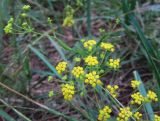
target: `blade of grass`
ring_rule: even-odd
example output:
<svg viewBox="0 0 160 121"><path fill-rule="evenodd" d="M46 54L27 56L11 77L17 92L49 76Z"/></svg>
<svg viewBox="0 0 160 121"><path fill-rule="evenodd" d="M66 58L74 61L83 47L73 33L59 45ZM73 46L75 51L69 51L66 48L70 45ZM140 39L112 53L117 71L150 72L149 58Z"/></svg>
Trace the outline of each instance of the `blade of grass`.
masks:
<svg viewBox="0 0 160 121"><path fill-rule="evenodd" d="M42 60L54 74L61 79L61 77L58 73L54 67L46 58L46 57L35 48L30 45L28 47Z"/></svg>
<svg viewBox="0 0 160 121"><path fill-rule="evenodd" d="M55 37L55 39L57 39L58 44L64 49L70 51L72 51L72 48L71 48L65 43L60 39L59 39Z"/></svg>
<svg viewBox="0 0 160 121"><path fill-rule="evenodd" d="M155 52L155 50L152 45L149 41L148 38L147 40L139 25L134 16L130 16L131 21L137 32L140 38L142 44L145 50L147 55L146 55L148 59L149 62L150 60L150 63L153 69L154 69L155 75L157 78L157 80L160 87L160 81L159 83L160 77L160 69L159 71L158 66L155 65L157 65L152 58L152 57L157 58L159 58L155 55L158 55L158 52Z"/></svg>
<svg viewBox="0 0 160 121"><path fill-rule="evenodd" d="M4 118L8 121L17 121L7 113L1 109L0 110L0 116Z"/></svg>
<svg viewBox="0 0 160 121"><path fill-rule="evenodd" d="M48 39L49 39L53 46L54 46L61 56L63 60L67 61L67 60L62 50L61 49L61 48L57 43L50 35L46 35Z"/></svg>
<svg viewBox="0 0 160 121"><path fill-rule="evenodd" d="M30 119L23 114L19 111L11 106L12 105L7 104L4 100L0 99L0 103L1 102L6 106L10 108L18 115L26 121L31 121L31 119Z"/></svg>
<svg viewBox="0 0 160 121"><path fill-rule="evenodd" d="M48 39L49 39L52 44L56 49L64 61L65 60L67 63L68 61L61 47L62 46L58 46L60 45L54 40L52 36L46 35ZM69 66L70 71L71 70L73 65L69 62L70 63Z"/></svg>
<svg viewBox="0 0 160 121"><path fill-rule="evenodd" d="M155 60L160 60L160 58L158 48L156 48L150 40L146 38L146 37L139 24L136 19L136 17L134 13L130 13L129 3L128 0L122 0L122 5L125 10L125 14L126 13L128 12L129 13L125 15L128 16L130 22L135 29L139 38L141 49L148 62L148 64L150 67L153 73L156 78L158 84L157 87L159 91L160 88L160 68L158 68L160 63ZM158 90L158 99L160 99L160 93Z"/></svg>
<svg viewBox="0 0 160 121"><path fill-rule="evenodd" d="M78 120L72 117L66 115L62 113L48 107L42 104L37 102L30 98L20 93L15 90L14 90L6 85L0 82L0 86L1 86L6 89L15 94L21 97L22 97L28 101L31 102L36 105L43 109L44 109L50 113L58 116L61 116L71 121L78 121Z"/></svg>
<svg viewBox="0 0 160 121"><path fill-rule="evenodd" d="M135 79L141 83L138 89L141 94L145 97L147 96L147 94L143 83L138 72L136 71L133 72L134 74ZM154 121L154 113L152 107L150 103L145 103L144 105L150 119L150 121Z"/></svg>

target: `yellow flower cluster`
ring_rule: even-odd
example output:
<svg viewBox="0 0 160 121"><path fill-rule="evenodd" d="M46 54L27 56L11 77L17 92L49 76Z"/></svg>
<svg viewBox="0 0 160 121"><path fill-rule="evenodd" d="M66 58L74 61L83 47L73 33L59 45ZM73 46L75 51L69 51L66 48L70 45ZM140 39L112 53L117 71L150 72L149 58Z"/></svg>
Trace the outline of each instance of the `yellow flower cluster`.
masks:
<svg viewBox="0 0 160 121"><path fill-rule="evenodd" d="M56 67L57 72L60 74L65 71L65 70L67 66L67 62L62 61L61 63L60 61Z"/></svg>
<svg viewBox="0 0 160 121"><path fill-rule="evenodd" d="M96 41L94 40L89 40L85 42L84 42L83 46L90 51L91 51L94 46L96 45Z"/></svg>
<svg viewBox="0 0 160 121"><path fill-rule="evenodd" d="M140 81L134 80L132 80L131 83L131 85L133 89L137 88L140 84Z"/></svg>
<svg viewBox="0 0 160 121"><path fill-rule="evenodd" d="M77 78L78 78L82 75L84 74L84 70L83 67L77 66L78 67L74 67L72 70L72 74Z"/></svg>
<svg viewBox="0 0 160 121"><path fill-rule="evenodd" d="M110 108L107 106L106 105L103 109L99 110L98 120L101 121L108 121L106 120L110 118L110 113L112 112Z"/></svg>
<svg viewBox="0 0 160 121"><path fill-rule="evenodd" d="M117 118L117 121L128 121L131 116L132 116L132 112L131 112L129 107L125 107L127 108L120 108L120 111Z"/></svg>
<svg viewBox="0 0 160 121"><path fill-rule="evenodd" d="M116 92L119 87L117 86L119 85L110 86L112 85L107 85L106 87L112 96L115 98L118 96L118 93Z"/></svg>
<svg viewBox="0 0 160 121"><path fill-rule="evenodd" d="M160 121L160 116L159 116L155 114L154 117L154 121Z"/></svg>
<svg viewBox="0 0 160 121"><path fill-rule="evenodd" d="M110 43L108 43L102 42L100 46L102 49L113 52L115 51L114 45Z"/></svg>
<svg viewBox="0 0 160 121"><path fill-rule="evenodd" d="M75 93L75 89L74 85L64 84L62 86L62 93L64 97L65 100L70 101L72 100Z"/></svg>
<svg viewBox="0 0 160 121"><path fill-rule="evenodd" d="M136 92L138 93L134 93L131 95L132 99L131 104L136 104L141 105L142 103L143 101L144 103L145 98L139 93L141 92Z"/></svg>
<svg viewBox="0 0 160 121"><path fill-rule="evenodd" d="M13 31L13 22L15 20L11 17L8 22L9 23L5 26L4 30L6 34L12 33Z"/></svg>
<svg viewBox="0 0 160 121"><path fill-rule="evenodd" d="M133 117L137 120L135 121L140 121L141 117L142 119L142 114L138 112L135 112L133 115Z"/></svg>
<svg viewBox="0 0 160 121"><path fill-rule="evenodd" d="M150 90L149 90L147 94L147 98L152 101L156 101L154 102L158 101L158 99L156 93Z"/></svg>
<svg viewBox="0 0 160 121"><path fill-rule="evenodd" d="M84 59L84 60L87 65L91 66L98 65L99 61L98 63L97 57L93 56L89 56Z"/></svg>
<svg viewBox="0 0 160 121"><path fill-rule="evenodd" d="M74 21L73 16L66 16L66 17L63 22L63 25L61 26L67 27L71 27L74 23Z"/></svg>
<svg viewBox="0 0 160 121"><path fill-rule="evenodd" d="M120 59L109 59L109 62L107 64L110 68L117 69L120 67Z"/></svg>
<svg viewBox="0 0 160 121"><path fill-rule="evenodd" d="M93 85L91 86L94 87L97 85L101 85L102 83L100 79L99 80L99 75L95 72L97 71L93 71L88 74L86 74L85 78L86 76L85 83Z"/></svg>

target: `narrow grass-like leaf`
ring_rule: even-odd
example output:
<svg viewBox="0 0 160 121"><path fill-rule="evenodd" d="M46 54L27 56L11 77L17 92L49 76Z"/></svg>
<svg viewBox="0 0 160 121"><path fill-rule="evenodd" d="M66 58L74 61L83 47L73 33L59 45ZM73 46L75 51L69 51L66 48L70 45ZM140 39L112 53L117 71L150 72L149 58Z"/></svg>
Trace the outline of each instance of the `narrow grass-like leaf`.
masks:
<svg viewBox="0 0 160 121"><path fill-rule="evenodd" d="M136 71L133 72L134 74L135 79L141 83L138 89L141 94L145 97L146 97L147 93L146 91L143 83L138 72ZM154 113L152 107L150 103L145 103L144 105L148 114L148 115L150 119L150 121L154 121Z"/></svg>
<svg viewBox="0 0 160 121"><path fill-rule="evenodd" d="M56 38L59 45L64 49L70 51L72 51L72 49L65 43L60 39Z"/></svg>
<svg viewBox="0 0 160 121"><path fill-rule="evenodd" d="M129 19L130 22L135 29L139 38L141 49L148 62L148 64L150 67L150 68L154 74L156 78L157 82L157 88L160 89L160 68L158 68L160 63L155 60L160 60L160 55L158 51L158 47L157 49L149 39L147 39L138 22L136 19L136 18L135 14L131 13L129 13L130 11L129 3L128 0L122 0L122 5L124 9L124 11L126 15ZM158 97L160 100L160 92L158 92Z"/></svg>
<svg viewBox="0 0 160 121"><path fill-rule="evenodd" d="M30 98L20 93L15 90L14 90L6 85L0 82L0 86L1 86L6 89L10 91L10 92L14 92L13 93L22 97L28 101L31 102L36 105L43 109L44 109L52 114L60 116L65 118L71 121L78 121L78 120L72 117L66 115L62 113L48 107L42 104L37 102ZM3 101L1 98L0 101Z"/></svg>
<svg viewBox="0 0 160 121"><path fill-rule="evenodd" d="M30 45L29 44L29 48L42 60L48 67L57 77L61 78L61 77L58 73L55 68L46 58L46 57L35 48Z"/></svg>
<svg viewBox="0 0 160 121"><path fill-rule="evenodd" d="M47 35L48 40L49 39L53 46L54 46L61 56L63 60L67 61L67 60L61 48L57 43L51 36Z"/></svg>
<svg viewBox="0 0 160 121"><path fill-rule="evenodd" d="M65 60L67 63L68 61L61 47L62 46L58 46L60 45L51 37L52 36L46 35L48 39L49 39L52 44L56 49L64 61ZM69 65L69 69L71 70L72 66L71 62Z"/></svg>
<svg viewBox="0 0 160 121"><path fill-rule="evenodd" d="M0 116L4 118L8 121L17 121L7 113L4 111L0 109Z"/></svg>
<svg viewBox="0 0 160 121"><path fill-rule="evenodd" d="M152 67L154 70L153 70L155 73L156 78L157 76L157 80L160 87L160 81L159 83L160 77L160 71L158 67L157 68L156 64L152 58L152 57L157 58L158 52L155 52L155 50L152 45L149 41L144 35L144 34L141 29L139 25L135 19L135 17L134 16L130 16L132 23L136 30L140 38L142 44L145 50L147 55L146 55L148 58L148 62L149 60Z"/></svg>
<svg viewBox="0 0 160 121"><path fill-rule="evenodd" d="M4 100L0 99L0 103L1 102L6 106L10 108L18 115L22 118L25 120L23 121L31 121L31 120L19 111L10 105L5 102Z"/></svg>

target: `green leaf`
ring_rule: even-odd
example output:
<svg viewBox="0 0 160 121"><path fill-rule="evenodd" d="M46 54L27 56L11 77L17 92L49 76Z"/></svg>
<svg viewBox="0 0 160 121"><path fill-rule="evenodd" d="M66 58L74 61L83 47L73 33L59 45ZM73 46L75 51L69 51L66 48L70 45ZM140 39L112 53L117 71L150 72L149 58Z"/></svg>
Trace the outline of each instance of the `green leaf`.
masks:
<svg viewBox="0 0 160 121"><path fill-rule="evenodd" d="M29 48L42 60L48 67L57 77L61 78L61 77L58 73L53 65L48 61L44 55L35 48L30 45L29 44Z"/></svg>
<svg viewBox="0 0 160 121"><path fill-rule="evenodd" d="M30 71L29 60L27 56L25 56L23 62L23 66L25 74L28 75L30 74Z"/></svg>
<svg viewBox="0 0 160 121"><path fill-rule="evenodd" d="M1 102L6 106L10 108L19 116L25 120L23 121L32 121L22 113L10 105L3 100L1 98L0 101Z"/></svg>
<svg viewBox="0 0 160 121"><path fill-rule="evenodd" d="M61 56L63 60L67 61L67 60L61 48L57 43L51 36L47 35L48 38L56 49L59 53Z"/></svg>
<svg viewBox="0 0 160 121"><path fill-rule="evenodd" d="M156 78L157 82L157 86L156 88L160 89L160 68L158 68L160 63L155 60L160 60L160 54L157 47L155 47L153 43L152 44L151 40L147 39L144 33L141 28L141 27L136 19L136 17L134 13L130 12L130 4L128 0L122 0L122 6L124 10L124 14L126 14L126 15L129 19L129 21L132 25L136 31L137 36L138 34L138 39L140 42L140 47L142 51L148 62L148 64L153 73ZM160 92L158 92L158 99L160 99Z"/></svg>
<svg viewBox="0 0 160 121"><path fill-rule="evenodd" d="M57 41L60 46L64 48L63 49L70 51L72 51L72 47L71 49L67 44L62 41L63 40L58 39L58 41Z"/></svg>
<svg viewBox="0 0 160 121"><path fill-rule="evenodd" d="M145 87L142 81L138 72L136 71L132 72L134 73L134 76L136 80L141 82L141 83L138 89L141 94L145 97L147 96L147 91L146 93ZM152 107L150 103L145 103L144 105L147 112L149 116L150 120L150 121L154 121L154 113Z"/></svg>
<svg viewBox="0 0 160 121"><path fill-rule="evenodd" d="M60 45L51 37L52 36L46 35L50 41L56 49L64 61L65 60L67 62L68 62L67 58L66 58L64 53L61 47L62 46L58 46ZM73 65L70 63L69 66L70 71Z"/></svg>
<svg viewBox="0 0 160 121"><path fill-rule="evenodd" d="M4 118L8 121L17 121L9 115L9 114L4 111L0 109L0 116Z"/></svg>

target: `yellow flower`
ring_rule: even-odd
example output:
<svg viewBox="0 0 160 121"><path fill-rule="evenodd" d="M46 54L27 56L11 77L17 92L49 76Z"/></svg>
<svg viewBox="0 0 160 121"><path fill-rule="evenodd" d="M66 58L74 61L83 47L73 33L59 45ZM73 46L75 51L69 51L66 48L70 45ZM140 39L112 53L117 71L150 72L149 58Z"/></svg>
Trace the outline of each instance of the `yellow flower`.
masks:
<svg viewBox="0 0 160 121"><path fill-rule="evenodd" d="M149 90L147 94L147 98L152 101L156 101L154 102L158 101L158 99L156 93L150 90Z"/></svg>
<svg viewBox="0 0 160 121"><path fill-rule="evenodd" d="M60 61L56 67L57 72L60 74L65 71L65 70L67 66L67 62L62 61L61 63Z"/></svg>
<svg viewBox="0 0 160 121"><path fill-rule="evenodd" d="M129 107L125 107L127 108L120 108L120 111L117 118L117 121L128 121L131 116L132 116L132 112L131 112Z"/></svg>
<svg viewBox="0 0 160 121"><path fill-rule="evenodd" d="M101 48L107 51L109 51L114 52L115 50L114 45L110 43L106 43L102 42L100 46Z"/></svg>
<svg viewBox="0 0 160 121"><path fill-rule="evenodd" d="M70 27L74 24L74 20L72 15L68 16L64 19L63 24L62 26L66 27Z"/></svg>
<svg viewBox="0 0 160 121"><path fill-rule="evenodd" d="M106 105L103 109L99 110L98 120L101 121L108 121L106 120L110 118L110 113L112 112L110 108L107 106Z"/></svg>
<svg viewBox="0 0 160 121"><path fill-rule="evenodd" d="M154 121L160 121L160 116L159 116L155 114L154 117Z"/></svg>
<svg viewBox="0 0 160 121"><path fill-rule="evenodd" d="M84 42L83 46L90 51L91 51L94 46L96 45L96 41L94 40L89 40L85 42Z"/></svg>
<svg viewBox="0 0 160 121"><path fill-rule="evenodd" d="M136 88L140 85L140 81L134 80L131 81L131 86L134 90Z"/></svg>
<svg viewBox="0 0 160 121"><path fill-rule="evenodd" d="M72 70L72 74L77 78L81 77L80 76L84 74L84 71L82 67L78 66L76 68L75 66Z"/></svg>
<svg viewBox="0 0 160 121"><path fill-rule="evenodd" d="M135 121L140 121L141 117L142 119L142 114L138 112L135 112L133 115L133 117L137 120Z"/></svg>
<svg viewBox="0 0 160 121"><path fill-rule="evenodd" d="M142 103L142 101L143 103L145 98L139 93L141 92L136 92L138 93L134 93L131 95L132 99L131 104L136 104L141 105Z"/></svg>
<svg viewBox="0 0 160 121"><path fill-rule="evenodd" d="M65 100L70 101L72 100L75 93L75 89L74 85L67 84L63 84L62 87L62 93L64 97Z"/></svg>
<svg viewBox="0 0 160 121"><path fill-rule="evenodd" d="M110 86L112 85L107 85L106 87L112 96L115 98L118 96L118 93L116 92L119 87L117 86L119 85Z"/></svg>
<svg viewBox="0 0 160 121"><path fill-rule="evenodd" d="M86 64L90 66L98 65L99 61L98 63L97 57L91 56L89 56L84 59Z"/></svg>
<svg viewBox="0 0 160 121"><path fill-rule="evenodd" d="M88 84L92 85L92 87L95 87L97 85L102 85L102 83L100 79L99 80L99 75L95 72L97 71L93 71L88 74L86 74L85 78L86 76L85 83Z"/></svg>
<svg viewBox="0 0 160 121"><path fill-rule="evenodd" d="M120 59L109 59L109 62L107 64L110 68L117 69L120 67Z"/></svg>

